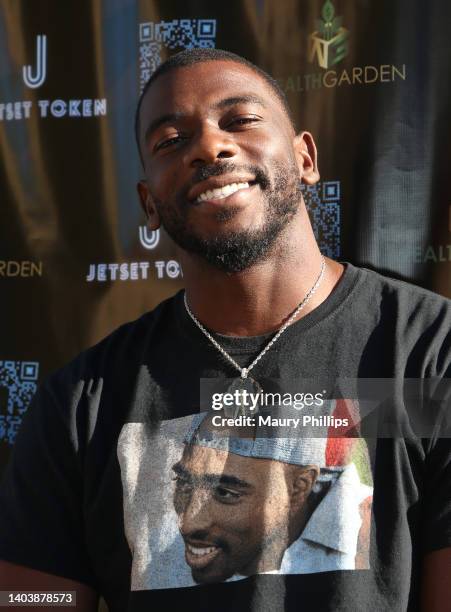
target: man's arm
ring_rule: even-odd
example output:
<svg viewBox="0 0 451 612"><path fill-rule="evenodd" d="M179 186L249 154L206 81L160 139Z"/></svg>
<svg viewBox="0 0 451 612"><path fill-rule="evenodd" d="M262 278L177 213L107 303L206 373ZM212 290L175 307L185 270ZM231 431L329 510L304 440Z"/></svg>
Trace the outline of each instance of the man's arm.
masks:
<svg viewBox="0 0 451 612"><path fill-rule="evenodd" d="M91 587L69 579L45 573L22 566L0 560L0 590L6 591L9 590L36 590L60 592L69 591L76 591L76 608L62 608L84 612L96 612L98 608L98 596ZM39 607L40 610L45 610L46 608ZM48 610L53 610L56 608L52 607Z"/></svg>
<svg viewBox="0 0 451 612"><path fill-rule="evenodd" d="M96 596L92 591L97 588L97 579L92 568L84 536L85 528L82 504L84 487L80 459L74 444L74 432L70 430L69 422L75 421L69 400L57 396L58 385L49 385L39 389L26 413L0 484L0 560L0 590L40 589L54 591L65 588L77 591L80 601L76 609L85 612L96 611ZM70 385L61 389L70 395Z"/></svg>
<svg viewBox="0 0 451 612"><path fill-rule="evenodd" d="M421 604L421 608L422 612L449 612L451 608L451 548L445 548L427 554L424 559L422 575Z"/></svg>

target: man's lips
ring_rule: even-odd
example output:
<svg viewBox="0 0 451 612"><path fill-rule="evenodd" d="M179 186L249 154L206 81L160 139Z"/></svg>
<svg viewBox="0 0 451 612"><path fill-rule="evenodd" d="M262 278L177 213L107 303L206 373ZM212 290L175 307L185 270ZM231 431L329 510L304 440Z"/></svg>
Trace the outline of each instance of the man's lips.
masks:
<svg viewBox="0 0 451 612"><path fill-rule="evenodd" d="M198 569L203 569L213 561L220 553L222 549L216 545L203 543L199 544L193 544L189 542L185 542L185 557L188 564L191 568Z"/></svg>
<svg viewBox="0 0 451 612"><path fill-rule="evenodd" d="M195 203L199 204L203 202L216 202L228 198L236 193L240 191L248 190L250 187L249 183L245 182L246 183L236 183L225 185L224 187L206 191L201 194L195 201Z"/></svg>
<svg viewBox="0 0 451 612"><path fill-rule="evenodd" d="M208 200L221 199L228 196L241 189L245 189L252 185L256 182L254 177L247 176L227 175L219 175L198 183L189 191L187 197L190 202L197 203Z"/></svg>

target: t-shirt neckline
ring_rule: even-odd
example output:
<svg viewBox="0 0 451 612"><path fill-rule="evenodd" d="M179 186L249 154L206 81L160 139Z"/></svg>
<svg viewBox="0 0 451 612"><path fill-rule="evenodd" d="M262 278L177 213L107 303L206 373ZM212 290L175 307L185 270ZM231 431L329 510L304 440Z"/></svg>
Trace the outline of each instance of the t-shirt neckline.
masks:
<svg viewBox="0 0 451 612"><path fill-rule="evenodd" d="M283 334L286 339L304 332L316 325L327 317L340 306L353 290L359 277L359 269L347 262L340 262L346 267L337 285L327 298L316 308L288 327ZM210 329L206 328L215 340L228 352L237 354L254 352L262 348L276 332L271 332L267 334L256 336L239 337L220 334ZM175 297L175 313L179 328L182 334L189 337L193 341L207 343L211 348L212 344L209 340L195 324L186 311L184 304L184 290L180 290Z"/></svg>

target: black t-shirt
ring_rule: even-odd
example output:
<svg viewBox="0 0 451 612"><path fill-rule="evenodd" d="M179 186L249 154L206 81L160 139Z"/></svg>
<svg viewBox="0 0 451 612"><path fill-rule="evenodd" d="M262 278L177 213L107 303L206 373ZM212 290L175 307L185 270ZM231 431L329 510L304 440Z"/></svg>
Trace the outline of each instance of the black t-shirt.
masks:
<svg viewBox="0 0 451 612"><path fill-rule="evenodd" d="M451 546L451 455L443 403L425 437L414 427L403 429L403 436L361 437L340 446L330 437L330 420L314 443L268 436L262 440L225 442L204 429L199 411L199 379L234 378L238 374L185 313L182 291L136 321L123 326L48 379L38 391L25 418L0 489L0 559L89 584L105 597L111 611L161 610L163 605L185 610L278 612L291 611L417 610L421 559L427 552ZM450 302L429 292L348 264L340 283L323 304L289 327L251 372L255 380L288 380L305 392L305 381L320 380L325 389L337 388L336 380L450 378ZM252 362L270 337L234 338L215 334L217 341L243 366ZM353 410L346 396L333 398L324 403L332 417L351 415ZM306 463L317 465L316 480L306 468Z"/></svg>

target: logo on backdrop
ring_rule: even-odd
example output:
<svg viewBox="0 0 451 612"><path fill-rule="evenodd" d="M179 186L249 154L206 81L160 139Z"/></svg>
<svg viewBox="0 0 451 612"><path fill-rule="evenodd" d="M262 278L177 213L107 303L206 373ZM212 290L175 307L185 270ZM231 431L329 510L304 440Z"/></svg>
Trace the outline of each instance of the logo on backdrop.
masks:
<svg viewBox="0 0 451 612"><path fill-rule="evenodd" d="M39 363L30 361L0 361L0 443L3 442L9 445L13 444L24 415L37 388L37 383L39 371Z"/></svg>
<svg viewBox="0 0 451 612"><path fill-rule="evenodd" d="M147 228L147 226L139 226L139 239L142 246L146 249L151 250L157 247L160 239L160 230L158 229L154 231Z"/></svg>
<svg viewBox="0 0 451 612"><path fill-rule="evenodd" d="M216 26L216 19L175 19L170 21L139 23L139 83L141 92L152 74L160 64L163 49L177 50L199 48L215 48Z"/></svg>
<svg viewBox="0 0 451 612"><path fill-rule="evenodd" d="M38 276L38 277L42 277L43 271L43 261L38 261L22 260L18 261L12 260L0 260L0 278L10 277L11 278L17 277L26 278Z"/></svg>
<svg viewBox="0 0 451 612"><path fill-rule="evenodd" d="M316 28L308 38L307 58L310 63L317 66L322 71L302 74L293 74L276 79L285 92L295 91L302 92L323 88L333 88L348 85L367 85L375 83L387 83L399 80L405 81L407 77L406 64L395 65L391 64L356 66L348 67L338 71L333 68L342 62L349 54L350 31L342 25L342 17L336 15L335 8L331 0L326 0L322 8L321 15L316 21Z"/></svg>
<svg viewBox="0 0 451 612"><path fill-rule="evenodd" d="M87 283L95 281L101 282L114 281L131 281L148 280L149 276L149 272L153 273L157 279L176 279L183 276L182 270L180 264L174 260L159 260L153 262L153 267L149 261L114 263L106 263L90 264L86 278Z"/></svg>
<svg viewBox="0 0 451 612"><path fill-rule="evenodd" d="M322 19L316 20L317 30L310 35L309 42L309 61L313 62L315 58L321 68L327 69L336 64L346 57L348 50L348 30L342 26L342 18L335 15L335 10L331 1L327 0L323 6L321 15Z"/></svg>
<svg viewBox="0 0 451 612"><path fill-rule="evenodd" d="M46 35L38 35L36 38L36 66L35 71L31 65L23 66L23 79L26 85L30 88L38 88L44 83L46 76L47 50L47 39Z"/></svg>
<svg viewBox="0 0 451 612"><path fill-rule="evenodd" d="M12 121L29 120L33 113L42 118L60 118L64 117L79 118L84 118L102 116L107 114L107 98L99 98L71 99L67 100L57 98L53 100L45 99L34 100L4 101L0 102L0 121ZM36 37L36 62L34 66L30 64L22 67L22 75L25 85L32 89L38 88L45 82L47 73L48 38L45 34L41 34Z"/></svg>

